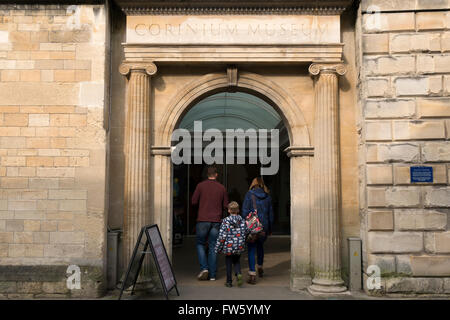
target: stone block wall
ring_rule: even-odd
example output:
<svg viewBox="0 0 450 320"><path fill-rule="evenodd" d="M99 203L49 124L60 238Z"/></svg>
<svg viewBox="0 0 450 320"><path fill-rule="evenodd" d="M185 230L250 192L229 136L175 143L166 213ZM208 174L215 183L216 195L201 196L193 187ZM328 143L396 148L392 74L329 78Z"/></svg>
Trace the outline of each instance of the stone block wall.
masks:
<svg viewBox="0 0 450 320"><path fill-rule="evenodd" d="M364 269L371 265L379 265L382 273L382 285L381 292L391 294L450 294L450 189L449 185L450 165L450 1L410 0L395 1L373 0L362 0L357 27L359 40L360 98L363 115L361 121L361 142L360 163L362 196L361 200L362 232L365 254ZM411 184L410 166L433 166L434 182L427 184ZM363 285L367 290L366 276Z"/></svg>
<svg viewBox="0 0 450 320"><path fill-rule="evenodd" d="M106 136L104 125L105 67L105 6L93 5L70 6L66 5L0 5L0 243L0 296L32 295L97 295L104 285L106 221L105 216ZM66 286L66 268L72 264L79 265L82 271L81 280L82 289L69 291Z"/></svg>

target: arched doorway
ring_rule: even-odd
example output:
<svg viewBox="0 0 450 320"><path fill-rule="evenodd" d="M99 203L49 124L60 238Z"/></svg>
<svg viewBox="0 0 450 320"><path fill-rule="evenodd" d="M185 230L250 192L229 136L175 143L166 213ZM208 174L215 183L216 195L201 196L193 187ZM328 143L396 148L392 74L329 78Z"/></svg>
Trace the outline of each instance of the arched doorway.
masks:
<svg viewBox="0 0 450 320"><path fill-rule="evenodd" d="M237 138L231 149L227 142L223 141L222 159L215 164L219 172L219 182L225 186L230 201L236 201L242 206L245 195L253 178L263 176L266 184L270 190L274 214L273 234L265 246L265 262L266 276L263 283L267 285L274 284L289 287L290 247L290 197L289 193L290 163L286 153L282 151L289 147L289 139L287 130L280 115L269 103L254 95L244 92L220 92L204 98L194 104L182 118L178 128L187 131L192 139L195 135L194 129L201 125L201 131L206 133L210 130L216 130L225 140L231 131L240 130L245 133L255 132L260 140L267 130L267 146L276 145L276 149L270 150L270 160L276 162L273 174L261 175L263 163L258 157L251 159L250 138L242 140L240 146ZM195 142L191 141L191 158L189 162L173 165L173 261L180 283L197 283L195 278L198 266L195 245L195 230L198 207L191 205L191 198L197 184L206 179L206 161L196 162L193 155ZM218 280L224 277L224 268L223 257L218 256ZM244 275L247 271L247 256L245 253L241 258ZM206 152L209 142L203 140L201 152ZM272 130L276 131L277 135L272 135ZM243 156L238 160L239 152ZM173 141L174 145L180 141ZM231 152L233 157L228 157Z"/></svg>
<svg viewBox="0 0 450 320"><path fill-rule="evenodd" d="M290 255L291 259L290 272L290 289L303 289L311 284L311 274L310 207L310 180L313 150L310 141L309 129L298 104L279 86L275 82L254 73L243 72L233 79L228 68L228 73L215 73L206 75L194 80L179 90L169 103L160 121L156 124L155 137L151 150L153 179L152 186L152 223L157 223L160 227L163 239L168 249L168 254L172 257L173 227L173 174L171 156L171 138L172 134L182 121L184 115L197 103L205 98L221 92L234 91L249 93L265 101L277 111L285 126L289 140L289 147L283 150L289 159L290 167L289 171L290 181L290 222L291 236Z"/></svg>

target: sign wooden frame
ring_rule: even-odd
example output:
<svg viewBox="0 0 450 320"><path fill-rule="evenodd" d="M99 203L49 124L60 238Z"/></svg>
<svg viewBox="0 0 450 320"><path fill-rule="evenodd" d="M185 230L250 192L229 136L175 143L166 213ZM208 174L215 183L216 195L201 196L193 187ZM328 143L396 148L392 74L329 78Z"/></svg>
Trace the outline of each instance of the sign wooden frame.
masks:
<svg viewBox="0 0 450 320"><path fill-rule="evenodd" d="M136 243L132 256L129 263L125 277L123 281L119 297L120 300L125 289L132 286L131 295L133 295L136 282L140 272L145 255L151 253L155 263L162 286L164 292L167 300L169 299L168 293L175 288L177 295L180 296L177 286L177 284L173 268L168 257L166 249L162 240L158 225L155 224L142 227L138 237ZM160 263L162 259L166 260L164 262L168 264L170 273L173 278L173 286L167 287ZM150 230L156 228L158 240L160 242L163 249L161 252L156 252L155 247L150 234ZM142 242L142 238L145 234L146 238L143 249L139 250ZM146 250L150 247L150 251Z"/></svg>

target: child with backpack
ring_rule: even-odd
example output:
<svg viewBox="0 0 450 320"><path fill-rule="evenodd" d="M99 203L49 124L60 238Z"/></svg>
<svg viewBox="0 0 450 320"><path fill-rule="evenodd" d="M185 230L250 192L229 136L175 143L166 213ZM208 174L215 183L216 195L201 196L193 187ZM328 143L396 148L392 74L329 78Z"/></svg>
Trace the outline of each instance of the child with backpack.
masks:
<svg viewBox="0 0 450 320"><path fill-rule="evenodd" d="M225 285L228 287L232 287L232 269L234 265L235 274L237 278L237 285L241 286L243 282L240 263L240 255L245 249L246 237L249 232L245 221L239 214L239 206L237 202L234 201L229 203L228 208L229 216L224 219L221 224L218 237L215 248L215 252L225 254L227 279Z"/></svg>

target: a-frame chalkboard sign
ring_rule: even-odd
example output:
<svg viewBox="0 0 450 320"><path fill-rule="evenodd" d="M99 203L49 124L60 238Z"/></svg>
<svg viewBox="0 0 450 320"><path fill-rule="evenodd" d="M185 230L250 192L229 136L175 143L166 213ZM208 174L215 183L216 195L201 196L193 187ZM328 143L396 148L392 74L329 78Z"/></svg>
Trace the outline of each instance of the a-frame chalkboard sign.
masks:
<svg viewBox="0 0 450 320"><path fill-rule="evenodd" d="M179 293L173 269L168 257L159 229L157 225L151 225L142 228L139 235L130 261L127 270L122 286L119 297L120 300L125 289L132 286L131 294L133 294L135 286L145 255L151 253L153 257L162 285L166 298L169 299L168 295L171 290L175 288L177 294L179 297ZM150 251L146 250L150 247Z"/></svg>

